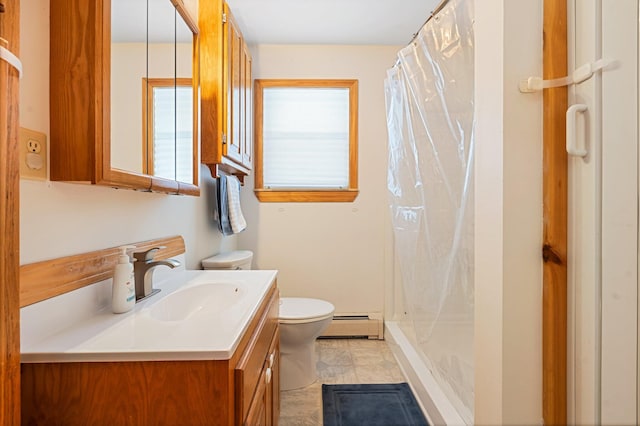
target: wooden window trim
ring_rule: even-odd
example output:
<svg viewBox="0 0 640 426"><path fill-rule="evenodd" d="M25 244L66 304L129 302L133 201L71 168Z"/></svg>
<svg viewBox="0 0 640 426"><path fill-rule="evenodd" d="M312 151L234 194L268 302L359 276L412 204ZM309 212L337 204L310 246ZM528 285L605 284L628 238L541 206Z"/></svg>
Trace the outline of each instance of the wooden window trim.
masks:
<svg viewBox="0 0 640 426"><path fill-rule="evenodd" d="M153 94L154 87L192 87L192 78L142 78L142 115L143 119L142 140L143 159L142 170L142 174L154 175L154 161L153 144L147 142L154 140L153 129L152 122L153 124L153 107L154 103Z"/></svg>
<svg viewBox="0 0 640 426"><path fill-rule="evenodd" d="M297 79L255 79L255 112L254 116L255 130L255 164L254 193L260 202L353 202L359 193L358 184L358 80L307 79L303 80ZM263 123L263 89L271 87L318 88L349 88L349 187L343 190L333 189L272 189L264 187L263 174L263 137L262 133Z"/></svg>
<svg viewBox="0 0 640 426"><path fill-rule="evenodd" d="M264 202L353 202L358 195L360 191L351 189L341 190L324 190L302 191L279 190L265 189L255 189L254 192L259 201Z"/></svg>

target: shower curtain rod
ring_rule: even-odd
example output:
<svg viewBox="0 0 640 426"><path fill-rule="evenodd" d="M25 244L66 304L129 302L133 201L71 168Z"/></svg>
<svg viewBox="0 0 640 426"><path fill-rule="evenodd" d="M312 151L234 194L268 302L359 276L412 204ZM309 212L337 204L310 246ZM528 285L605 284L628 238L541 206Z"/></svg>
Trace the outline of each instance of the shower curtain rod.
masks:
<svg viewBox="0 0 640 426"><path fill-rule="evenodd" d="M419 34L421 29L434 17L448 4L450 0L441 0L437 7L432 11L429 16L426 20L420 27L417 32L413 35L407 46L414 42ZM399 57L393 65L394 68L398 66L400 62Z"/></svg>
<svg viewBox="0 0 640 426"><path fill-rule="evenodd" d="M410 44L416 39L419 34L420 30L436 15L443 9L450 0L441 0L441 1L436 8L432 11L431 12L429 16L426 20L420 27L416 33L415 32L413 36L411 39L408 44Z"/></svg>

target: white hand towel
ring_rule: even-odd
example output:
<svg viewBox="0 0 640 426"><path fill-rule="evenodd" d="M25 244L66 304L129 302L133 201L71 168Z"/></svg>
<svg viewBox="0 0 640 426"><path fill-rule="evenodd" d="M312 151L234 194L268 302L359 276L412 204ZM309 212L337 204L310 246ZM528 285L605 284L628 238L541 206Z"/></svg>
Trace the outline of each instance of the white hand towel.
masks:
<svg viewBox="0 0 640 426"><path fill-rule="evenodd" d="M235 176L226 176L227 180L228 210L229 220L234 233L238 233L244 230L247 225L242 213L240 203L240 180Z"/></svg>

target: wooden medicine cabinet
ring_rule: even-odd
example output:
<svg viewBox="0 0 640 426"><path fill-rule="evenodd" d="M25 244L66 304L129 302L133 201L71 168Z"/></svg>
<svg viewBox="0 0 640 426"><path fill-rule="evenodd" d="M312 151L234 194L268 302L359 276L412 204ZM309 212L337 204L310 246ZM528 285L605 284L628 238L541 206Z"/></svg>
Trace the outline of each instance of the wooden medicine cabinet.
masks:
<svg viewBox="0 0 640 426"><path fill-rule="evenodd" d="M107 0L81 1L51 0L50 31L50 50L51 180L85 183L173 194L199 195L198 126L198 94L199 70L198 29L196 21L188 12L182 0ZM163 83L155 86L149 83L159 81Z"/></svg>
<svg viewBox="0 0 640 426"><path fill-rule="evenodd" d="M210 0L199 4L199 23L201 31L200 43L201 51L201 162L209 167L214 178L224 174L237 175L242 182L252 169L253 141L253 121L252 58L241 31L228 6L223 0Z"/></svg>

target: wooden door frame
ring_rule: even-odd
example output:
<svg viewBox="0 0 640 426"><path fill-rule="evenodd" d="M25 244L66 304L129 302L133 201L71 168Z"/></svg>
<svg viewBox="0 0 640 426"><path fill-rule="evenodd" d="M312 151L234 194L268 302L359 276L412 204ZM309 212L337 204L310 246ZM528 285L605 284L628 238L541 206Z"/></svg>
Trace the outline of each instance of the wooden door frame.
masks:
<svg viewBox="0 0 640 426"><path fill-rule="evenodd" d="M18 118L19 108L19 87L18 72L4 61L0 61L0 234L2 238L0 245L0 424L16 426L20 424L20 338L19 317L19 227L18 223L19 181L18 146L19 122ZM3 46L17 55L19 50L19 0L0 0L0 36L4 41L0 40Z"/></svg>
<svg viewBox="0 0 640 426"><path fill-rule="evenodd" d="M566 111L568 107L568 87L552 88L543 91L543 171L543 287L542 352L543 356L542 385L543 418L545 425L562 425L567 423L567 241L568 207L568 163L565 145ZM543 37L543 79L552 79L568 75L567 21L567 1L544 0Z"/></svg>

